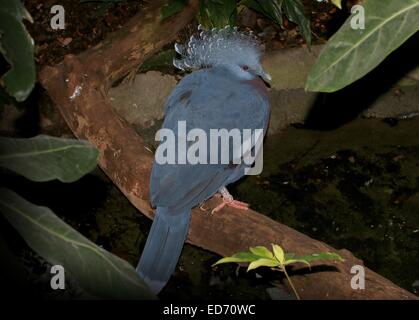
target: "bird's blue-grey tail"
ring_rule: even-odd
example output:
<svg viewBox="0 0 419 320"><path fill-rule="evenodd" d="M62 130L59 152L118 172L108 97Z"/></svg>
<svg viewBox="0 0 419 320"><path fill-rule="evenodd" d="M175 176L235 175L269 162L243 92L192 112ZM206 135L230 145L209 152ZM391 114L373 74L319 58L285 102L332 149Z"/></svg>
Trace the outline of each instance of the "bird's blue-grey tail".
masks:
<svg viewBox="0 0 419 320"><path fill-rule="evenodd" d="M174 271L182 250L188 232L191 213L190 208L179 212L169 212L169 208L158 207L142 254L136 270L141 277L145 280L151 291L157 294L165 285Z"/></svg>

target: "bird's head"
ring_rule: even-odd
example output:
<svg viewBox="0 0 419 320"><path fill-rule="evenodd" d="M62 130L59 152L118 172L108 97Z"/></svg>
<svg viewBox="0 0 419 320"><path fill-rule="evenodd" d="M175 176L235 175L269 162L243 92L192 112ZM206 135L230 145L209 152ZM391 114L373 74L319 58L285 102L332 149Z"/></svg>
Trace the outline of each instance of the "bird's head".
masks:
<svg viewBox="0 0 419 320"><path fill-rule="evenodd" d="M233 72L234 75L244 80L251 80L258 76L262 78L266 81L270 81L272 77L264 71L260 61L262 54L261 45L254 35L250 32L239 32L236 27L227 27L220 29L203 30L201 26L198 26L199 35L191 37L187 45L175 44L175 50L180 54L181 58L173 61L174 66L182 70L194 70L211 67L220 66L224 66Z"/></svg>

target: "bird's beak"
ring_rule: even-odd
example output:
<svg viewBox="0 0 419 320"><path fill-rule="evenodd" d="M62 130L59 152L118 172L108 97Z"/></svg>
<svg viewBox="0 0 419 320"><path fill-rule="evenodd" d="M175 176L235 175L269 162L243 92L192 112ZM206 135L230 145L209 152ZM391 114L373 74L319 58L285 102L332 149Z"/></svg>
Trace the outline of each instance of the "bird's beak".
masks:
<svg viewBox="0 0 419 320"><path fill-rule="evenodd" d="M268 88L271 88L270 80L271 82L272 78L272 77L261 68L261 69L254 73L259 77L260 77Z"/></svg>
<svg viewBox="0 0 419 320"><path fill-rule="evenodd" d="M264 81L269 83L272 79L272 78L269 74L262 70L259 72L258 73L258 74Z"/></svg>

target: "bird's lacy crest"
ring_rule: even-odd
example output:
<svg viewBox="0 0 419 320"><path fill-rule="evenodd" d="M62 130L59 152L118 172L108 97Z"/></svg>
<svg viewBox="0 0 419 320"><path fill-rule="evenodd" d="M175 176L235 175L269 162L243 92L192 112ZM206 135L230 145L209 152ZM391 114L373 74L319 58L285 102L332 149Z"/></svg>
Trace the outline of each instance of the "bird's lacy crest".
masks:
<svg viewBox="0 0 419 320"><path fill-rule="evenodd" d="M183 70L195 70L203 68L212 67L218 65L225 65L241 63L251 65L260 60L262 52L260 44L256 37L252 32L239 32L236 27L227 26L220 29L203 30L200 25L198 28L199 34L191 37L187 45L175 44L175 50L181 56L180 59L174 59L173 63L176 68Z"/></svg>

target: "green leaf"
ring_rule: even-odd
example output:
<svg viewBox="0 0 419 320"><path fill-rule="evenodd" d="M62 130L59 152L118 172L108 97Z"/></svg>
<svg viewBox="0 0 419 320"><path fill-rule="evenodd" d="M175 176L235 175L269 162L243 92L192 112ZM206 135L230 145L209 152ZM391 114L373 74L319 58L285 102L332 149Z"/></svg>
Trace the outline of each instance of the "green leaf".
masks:
<svg viewBox="0 0 419 320"><path fill-rule="evenodd" d="M291 259L295 257L295 254L293 253L285 253L285 260L287 260Z"/></svg>
<svg viewBox="0 0 419 320"><path fill-rule="evenodd" d="M250 247L249 249L252 254L253 252L253 254L263 258L267 258L272 259L273 257L273 256L272 252L267 249L266 247L262 246L257 246L255 247Z"/></svg>
<svg viewBox="0 0 419 320"><path fill-rule="evenodd" d="M144 61L139 70L141 72L146 72L152 70L164 71L169 69L173 69L173 60L176 56L176 51L173 49L168 49L157 54Z"/></svg>
<svg viewBox="0 0 419 320"><path fill-rule="evenodd" d="M331 0L331 1L334 5L340 9L342 9L342 7L341 0Z"/></svg>
<svg viewBox="0 0 419 320"><path fill-rule="evenodd" d="M394 1L368 0L363 3L365 14L365 29L352 29L351 22L357 13L350 16L336 34L331 37L309 74L306 85L306 90L313 91L334 92L356 81L372 70L385 59L388 55L419 30L419 0Z"/></svg>
<svg viewBox="0 0 419 320"><path fill-rule="evenodd" d="M311 32L310 21L304 14L304 7L301 0L283 0L282 6L285 14L289 20L295 23L300 27L300 31L308 46L312 45L311 44Z"/></svg>
<svg viewBox="0 0 419 320"><path fill-rule="evenodd" d="M23 5L20 0L8 0L1 3L0 10L0 51L6 60L11 66L10 70L3 75L2 80L7 91L11 95L15 97L17 101L22 101L26 99L34 87L36 73L34 59L34 42L21 20L26 19L32 22L32 18Z"/></svg>
<svg viewBox="0 0 419 320"><path fill-rule="evenodd" d="M280 264L276 259L272 259L263 258L259 259L250 263L247 270L248 271L255 269L259 267L275 267L280 266Z"/></svg>
<svg viewBox="0 0 419 320"><path fill-rule="evenodd" d="M188 2L188 0L172 0L167 3L167 4L163 6L161 10L162 14L162 18L165 19L174 15L178 13L184 9Z"/></svg>
<svg viewBox="0 0 419 320"><path fill-rule="evenodd" d="M284 264L285 259L285 255L283 250L279 245L273 244L272 245L273 251L276 259L282 264Z"/></svg>
<svg viewBox="0 0 419 320"><path fill-rule="evenodd" d="M69 273L85 291L98 298L115 299L150 299L154 298L133 267L127 262L99 247L87 239L60 219L49 209L31 204L11 190L0 188L0 210L6 218L18 231L29 246L41 256L54 265L60 265L64 267L66 274Z"/></svg>
<svg viewBox="0 0 419 320"><path fill-rule="evenodd" d="M249 8L261 13L272 20L279 25L282 26L283 22L282 15L282 4L283 0L242 0L238 5L243 5Z"/></svg>
<svg viewBox="0 0 419 320"><path fill-rule="evenodd" d="M285 260L284 265L287 265L297 263L302 263L306 264L310 267L311 267L310 263L308 261L301 259L287 259L289 260Z"/></svg>
<svg viewBox="0 0 419 320"><path fill-rule="evenodd" d="M309 267L310 265L307 261L299 259L294 255L296 254L290 253L286 253L284 257L284 265L287 265L299 262L303 263L308 264Z"/></svg>
<svg viewBox="0 0 419 320"><path fill-rule="evenodd" d="M63 182L72 182L77 180L81 177L95 168L98 155L98 150L88 142L79 140L58 138L42 135L28 139L0 137L0 166L6 168L24 176L31 180L39 182L47 181L57 179Z"/></svg>
<svg viewBox="0 0 419 320"><path fill-rule="evenodd" d="M299 260L300 263L301 261L300 260L303 260L309 263L313 261L324 260L331 260L344 261L344 260L341 256L336 253L328 252L323 252L319 253L315 253L308 255L297 257L292 258L295 260Z"/></svg>
<svg viewBox="0 0 419 320"><path fill-rule="evenodd" d="M199 21L204 27L209 28L215 27L220 28L224 27L228 25L234 25L237 14L236 0L200 0Z"/></svg>
<svg viewBox="0 0 419 320"><path fill-rule="evenodd" d="M249 252L239 252L229 257L222 258L212 265L213 266L220 264L227 263L246 263L254 261L259 259L260 257Z"/></svg>

